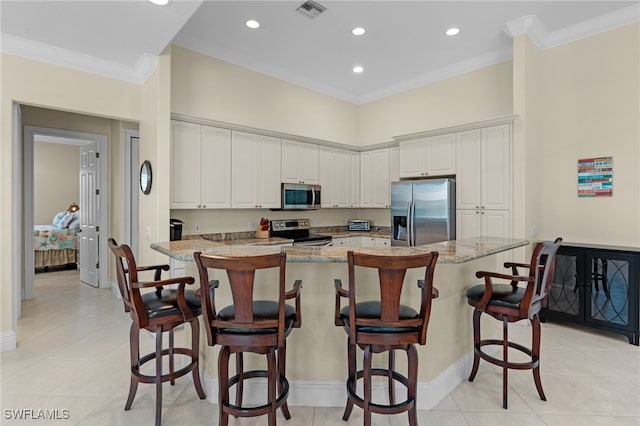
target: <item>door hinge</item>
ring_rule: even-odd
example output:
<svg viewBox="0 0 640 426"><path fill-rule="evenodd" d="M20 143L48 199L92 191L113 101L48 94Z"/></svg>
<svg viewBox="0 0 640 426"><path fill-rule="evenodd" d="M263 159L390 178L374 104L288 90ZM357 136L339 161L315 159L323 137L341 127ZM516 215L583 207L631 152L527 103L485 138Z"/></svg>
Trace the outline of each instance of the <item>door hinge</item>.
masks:
<svg viewBox="0 0 640 426"><path fill-rule="evenodd" d="M99 152L95 152L96 156L96 158L100 158L100 153Z"/></svg>
<svg viewBox="0 0 640 426"><path fill-rule="evenodd" d="M99 233L99 226L96 226L96 233Z"/></svg>
<svg viewBox="0 0 640 426"><path fill-rule="evenodd" d="M96 269L99 269L100 266L99 261L96 263Z"/></svg>
<svg viewBox="0 0 640 426"><path fill-rule="evenodd" d="M100 190L98 189L96 189L96 195L100 195Z"/></svg>

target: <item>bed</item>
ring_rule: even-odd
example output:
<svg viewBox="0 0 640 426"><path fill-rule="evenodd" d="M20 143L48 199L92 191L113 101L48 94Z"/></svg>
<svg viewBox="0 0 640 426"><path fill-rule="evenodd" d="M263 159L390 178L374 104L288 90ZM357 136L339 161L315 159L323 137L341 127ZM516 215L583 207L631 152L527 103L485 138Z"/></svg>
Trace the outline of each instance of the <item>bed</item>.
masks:
<svg viewBox="0 0 640 426"><path fill-rule="evenodd" d="M78 261L78 231L79 217L76 213L62 212L55 217L52 225L34 225L34 242L35 260L34 265L36 269L43 269L47 270L51 267L71 265L75 266Z"/></svg>

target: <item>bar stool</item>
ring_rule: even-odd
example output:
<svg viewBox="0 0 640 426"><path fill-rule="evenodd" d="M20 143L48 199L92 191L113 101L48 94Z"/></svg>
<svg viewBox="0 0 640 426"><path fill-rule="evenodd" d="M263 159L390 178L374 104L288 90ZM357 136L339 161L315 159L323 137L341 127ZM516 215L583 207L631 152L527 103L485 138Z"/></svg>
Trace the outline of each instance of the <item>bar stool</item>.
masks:
<svg viewBox="0 0 640 426"><path fill-rule="evenodd" d="M229 414L238 417L252 417L267 414L269 426L276 426L276 412L279 407L287 420L291 417L287 404L289 385L286 375L286 339L292 330L301 326L300 292L302 284L301 280L295 280L292 290L285 293L286 253L280 253L246 257L234 257L212 256L196 252L194 257L200 276L200 296L202 301L206 332L209 346L221 345L218 366L219 398L219 426L227 426ZM243 405L243 387L245 379L267 378L267 403L251 408ZM226 270L234 303L217 311L215 303L215 293L220 284L218 280L209 280L209 269ZM246 352L267 355L267 370L244 371L242 354ZM255 271L268 268L279 268L279 278L277 282L256 282ZM254 286L271 286L275 300L254 300ZM229 377L229 357L236 353L236 375ZM230 402L229 389L236 385L236 404ZM284 302L295 298L295 307Z"/></svg>
<svg viewBox="0 0 640 426"><path fill-rule="evenodd" d="M416 405L418 358L415 344L425 345L432 299L438 296L437 290L433 286L433 279L438 253L434 252L417 255L382 256L348 251L349 290L343 289L341 280L335 279L335 325L343 327L348 336L348 377L346 384L348 398L343 420L347 421L355 405L364 409L364 425L369 426L371 422L371 413L392 414L407 412L410 426L417 425ZM424 279L418 281L418 286L421 290L421 303L418 311L411 307L399 303L406 271L411 268L425 268ZM359 286L372 285L373 283L356 280L356 266L377 269L379 278L380 300L368 301L357 301L356 282ZM372 403L372 376L382 376L388 379L389 404ZM395 357L393 352L397 349L406 351L408 361L407 376L401 374L395 370ZM372 368L372 360L373 354L388 352L388 368ZM407 400L398 403L395 402L394 382L399 382L407 388ZM364 350L363 370L356 371L356 354L357 346ZM356 384L359 379L363 380L363 396L359 396L356 391ZM341 298L348 298L348 305L341 308Z"/></svg>
<svg viewBox="0 0 640 426"><path fill-rule="evenodd" d="M476 273L476 278L484 278L484 284L474 286L467 291L468 303L475 308L473 316L474 348L474 361L469 381L473 381L478 371L480 358L503 368L503 408L507 409L507 398L508 382L507 373L509 368L521 370L532 369L535 385L541 400L546 401L541 382L539 368L540 342L541 332L539 312L546 305L548 294L553 280L556 253L563 239L558 237L554 242L538 243L533 251L530 264L508 262L504 264L505 268L511 268L512 275L481 271ZM508 323L523 320L530 319L532 326L532 344L530 348L508 340ZM480 316L485 313L503 322L503 340L491 339L482 340L480 332ZM513 348L531 357L531 361L523 362L513 362L508 360L508 348ZM503 350L502 359L496 358L482 349L486 346L501 346ZM491 281L495 278L509 280L511 284L495 284ZM522 276L518 275L518 267L529 268L528 275ZM526 282L526 288L518 286L518 282Z"/></svg>
<svg viewBox="0 0 640 426"><path fill-rule="evenodd" d="M132 321L130 333L131 377L129 394L125 406L125 411L130 409L136 394L138 383L155 383L156 389L155 426L161 425L162 395L162 383L169 381L173 386L177 378L192 372L194 385L200 399L204 399L206 396L201 384L199 372L199 322L198 318L201 314L201 305L194 292L185 290L185 285L194 283L194 277L180 277L161 280L161 272L170 270L169 265L137 266L131 248L126 245L118 245L113 238L108 238L108 244L115 257L118 286L123 299L125 312L130 314ZM189 323L192 331L191 348L174 348L174 328L185 323ZM145 355L140 355L139 335L142 328L155 333L156 343L155 351ZM187 355L192 361L177 372L174 367L174 354ZM141 373L142 365L155 359L155 375ZM154 271L154 281L142 282L138 280L138 272ZM169 359L169 372L163 375L162 360L165 355ZM168 348L163 349L162 338L164 332L168 332L169 341ZM140 293L142 288L155 288L154 292ZM165 289L164 286L177 284L179 289Z"/></svg>

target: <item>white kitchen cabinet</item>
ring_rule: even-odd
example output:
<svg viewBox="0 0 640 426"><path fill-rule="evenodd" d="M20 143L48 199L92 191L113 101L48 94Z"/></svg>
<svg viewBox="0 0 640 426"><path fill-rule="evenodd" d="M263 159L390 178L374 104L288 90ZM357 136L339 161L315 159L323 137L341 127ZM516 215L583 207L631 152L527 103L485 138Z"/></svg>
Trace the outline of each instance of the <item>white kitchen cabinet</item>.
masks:
<svg viewBox="0 0 640 426"><path fill-rule="evenodd" d="M280 200L281 196L281 140L273 137L233 131L231 144L232 150L231 159L232 181L231 207L236 208L281 208Z"/></svg>
<svg viewBox="0 0 640 426"><path fill-rule="evenodd" d="M360 207L369 207L386 208L390 207L390 191L389 168L389 148L383 148L371 151L361 152L360 163L361 172L360 187Z"/></svg>
<svg viewBox="0 0 640 426"><path fill-rule="evenodd" d="M457 165L457 209L481 209L510 210L511 196L510 126L510 124L464 132L458 134Z"/></svg>
<svg viewBox="0 0 640 426"><path fill-rule="evenodd" d="M349 200L350 198L349 206L352 208L356 208L360 206L360 153L353 151L349 151L349 172L350 176L349 181Z"/></svg>
<svg viewBox="0 0 640 426"><path fill-rule="evenodd" d="M171 169L170 208L174 209L219 208L229 208L231 204L231 130L178 121L171 121Z"/></svg>
<svg viewBox="0 0 640 426"><path fill-rule="evenodd" d="M375 237L374 245L377 247L389 247L391 246L391 242L390 238L387 238Z"/></svg>
<svg viewBox="0 0 640 426"><path fill-rule="evenodd" d="M511 172L510 149L510 125L503 125L457 133L457 152L458 164L456 193L457 201L457 231L456 235L457 239L480 236L511 237Z"/></svg>
<svg viewBox="0 0 640 426"><path fill-rule="evenodd" d="M428 177L452 175L456 173L456 139L455 134L445 134L436 136L400 142L399 147L399 177Z"/></svg>
<svg viewBox="0 0 640 426"><path fill-rule="evenodd" d="M350 160L349 151L335 148L319 146L319 180L321 187L321 207L326 208L350 208Z"/></svg>
<svg viewBox="0 0 640 426"><path fill-rule="evenodd" d="M397 182L400 180L399 157L399 151L400 151L399 147L390 147L389 150L389 182Z"/></svg>
<svg viewBox="0 0 640 426"><path fill-rule="evenodd" d="M335 247L351 247L353 246L353 242L351 237L342 237L340 238L333 238L332 241L332 246Z"/></svg>
<svg viewBox="0 0 640 426"><path fill-rule="evenodd" d="M318 184L319 180L318 174L319 172L319 152L318 145L307 143L283 139L282 142L282 170L281 181L288 183Z"/></svg>

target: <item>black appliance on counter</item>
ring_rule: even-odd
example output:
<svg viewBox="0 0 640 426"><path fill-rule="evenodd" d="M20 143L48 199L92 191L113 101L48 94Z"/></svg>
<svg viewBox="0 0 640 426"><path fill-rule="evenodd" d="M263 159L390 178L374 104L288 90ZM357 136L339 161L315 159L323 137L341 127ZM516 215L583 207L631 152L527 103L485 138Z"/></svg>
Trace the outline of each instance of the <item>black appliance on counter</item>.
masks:
<svg viewBox="0 0 640 426"><path fill-rule="evenodd" d="M285 238L294 240L293 246L327 246L332 244L332 237L326 235L310 234L310 219L287 219L285 220L271 220L270 237L274 237Z"/></svg>
<svg viewBox="0 0 640 426"><path fill-rule="evenodd" d="M182 231L184 222L182 220L170 218L170 241L182 240Z"/></svg>

